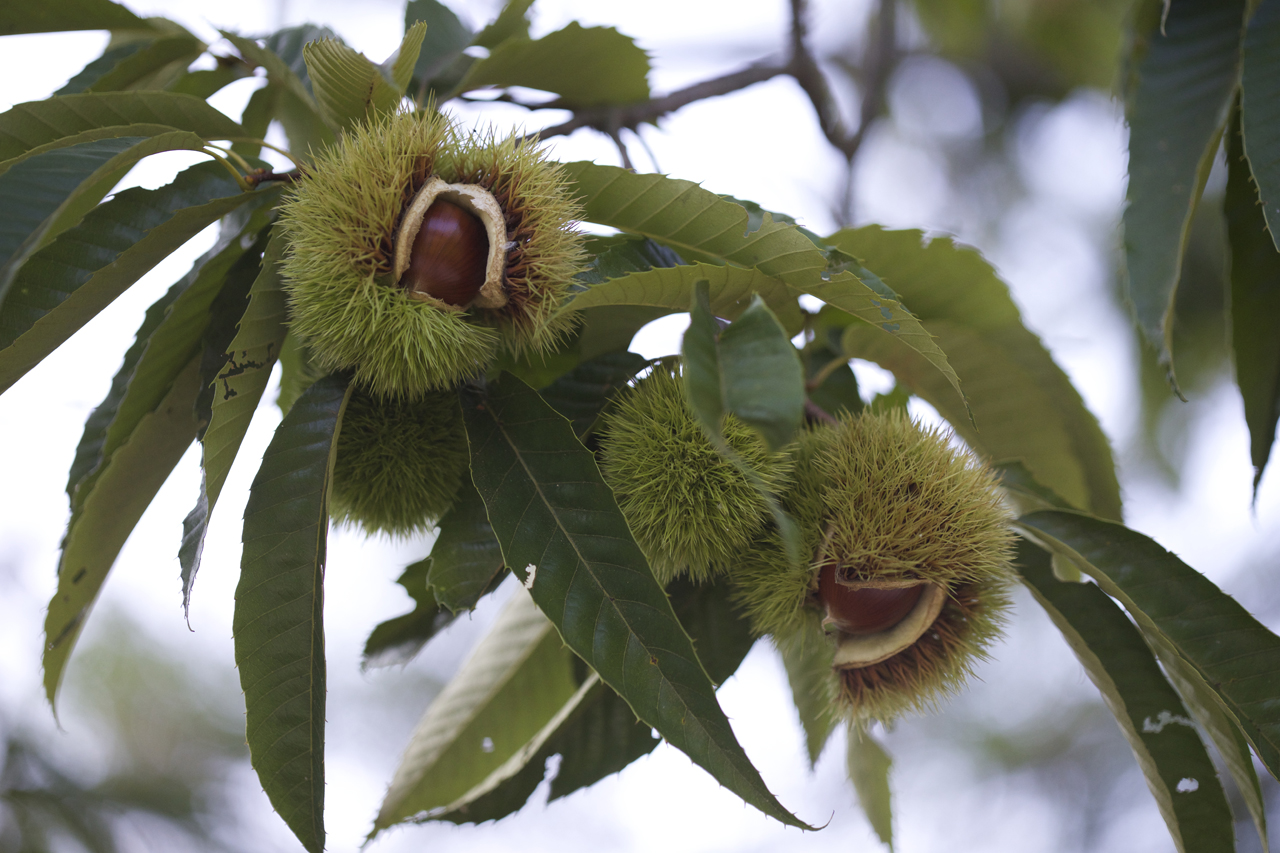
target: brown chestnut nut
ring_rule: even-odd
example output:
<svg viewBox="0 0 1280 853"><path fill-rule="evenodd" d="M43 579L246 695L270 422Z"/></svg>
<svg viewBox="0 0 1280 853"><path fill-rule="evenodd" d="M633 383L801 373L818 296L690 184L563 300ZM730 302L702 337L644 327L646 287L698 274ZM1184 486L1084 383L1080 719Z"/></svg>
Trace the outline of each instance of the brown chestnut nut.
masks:
<svg viewBox="0 0 1280 853"><path fill-rule="evenodd" d="M845 634L860 636L883 632L898 624L910 613L920 599L925 587L925 583L893 588L851 588L836 581L836 565L827 563L821 570L819 576L819 596L825 608L830 624Z"/></svg>
<svg viewBox="0 0 1280 853"><path fill-rule="evenodd" d="M465 307L475 300L484 282L489 246L485 227L479 218L455 203L437 198L426 212L411 248L408 268L400 282L409 291L426 295L451 305Z"/></svg>

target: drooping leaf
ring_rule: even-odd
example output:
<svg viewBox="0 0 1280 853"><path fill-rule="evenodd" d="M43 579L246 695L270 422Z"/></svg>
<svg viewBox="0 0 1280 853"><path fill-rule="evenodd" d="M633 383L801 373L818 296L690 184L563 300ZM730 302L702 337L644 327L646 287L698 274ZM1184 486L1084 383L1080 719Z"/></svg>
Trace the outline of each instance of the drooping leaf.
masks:
<svg viewBox="0 0 1280 853"><path fill-rule="evenodd" d="M439 605L427 582L430 558L410 564L397 580L414 601L414 609L410 612L383 622L376 626L366 641L363 652L362 669L368 669L408 663L430 639L454 621L456 614Z"/></svg>
<svg viewBox="0 0 1280 853"><path fill-rule="evenodd" d="M226 214L259 198L257 192L242 192L221 165L208 163L184 170L172 183L155 190L129 189L87 214L81 224L67 231L26 261L0 307L0 390L6 389L177 247Z"/></svg>
<svg viewBox="0 0 1280 853"><path fill-rule="evenodd" d="M1179 852L1232 850L1234 846L1233 819L1215 768L1181 699L1165 678L1144 639L1120 608L1095 584L1062 582L1054 577L1049 554L1023 539L1018 546L1017 564L1024 581L1066 639L1114 715L1130 745Z"/></svg>
<svg viewBox="0 0 1280 853"><path fill-rule="evenodd" d="M568 26L536 40L509 39L494 47L489 56L473 64L460 85L461 92L481 88L519 86L555 93L566 108L592 107L607 104L625 104L647 100L650 95L647 79L649 68L648 55L628 37L609 27L583 27L573 21Z"/></svg>
<svg viewBox="0 0 1280 853"><path fill-rule="evenodd" d="M63 96L18 104L0 115L0 170L9 169L16 158L104 137L93 134L105 132L110 136L152 136L171 130L185 130L209 140L233 138L244 134L241 126L202 100L187 94L164 92L115 92Z"/></svg>
<svg viewBox="0 0 1280 853"><path fill-rule="evenodd" d="M648 360L638 354L627 351L612 351L582 363L539 392L542 398L571 423L575 434L582 440L591 432L612 397L649 364Z"/></svg>
<svg viewBox="0 0 1280 853"><path fill-rule="evenodd" d="M323 620L323 588L328 520L328 495L337 436L350 389L344 376L329 376L312 386L282 421L264 455L246 504L241 570L233 619L236 663L246 701L246 735L251 762L273 806L309 852L323 851L325 668Z"/></svg>
<svg viewBox="0 0 1280 853"><path fill-rule="evenodd" d="M322 39L305 44L303 51L317 105L329 124L340 129L346 129L373 116L394 112L404 92L404 85L399 85L386 77L378 66L363 55L336 39ZM418 24L408 30L400 47L399 56L413 67L425 32L425 25Z"/></svg>
<svg viewBox="0 0 1280 853"><path fill-rule="evenodd" d="M479 783L533 738L578 690L572 675L572 653L564 647L554 627L524 591L517 591L489 632L442 691L435 697L415 730L374 823L374 833L397 822L447 807Z"/></svg>
<svg viewBox="0 0 1280 853"><path fill-rule="evenodd" d="M510 39L527 39L530 25L528 15L534 0L508 0L500 11L495 20L484 28L472 43L480 47L491 49Z"/></svg>
<svg viewBox="0 0 1280 853"><path fill-rule="evenodd" d="M728 443L723 433L725 415L734 414L745 420L744 413L764 424L773 434L762 436L774 451L786 443L802 419L804 394L802 369L794 348L758 296L735 324L747 318L747 332L724 342L728 327L722 332L711 310L706 282L699 282L695 288L690 324L682 340L682 378L687 399L706 436L754 488L771 512L789 560L795 565L801 561L801 531L762 478ZM751 341L755 329L761 329L759 346ZM749 364L755 375L741 370ZM757 400L765 403L762 409L755 409ZM751 317L753 311L766 313ZM798 390L799 406L794 398Z"/></svg>
<svg viewBox="0 0 1280 853"><path fill-rule="evenodd" d="M1267 224L1274 247L1280 252L1280 2L1276 0L1257 0L1246 30L1242 52L1241 107L1243 130L1243 148L1248 157L1262 202L1262 215Z"/></svg>
<svg viewBox="0 0 1280 853"><path fill-rule="evenodd" d="M1280 638L1266 629L1239 604L1210 581L1149 538L1120 525L1076 513L1061 511L1040 511L1019 518L1018 527L1055 550L1061 550L1095 579L1104 591L1121 602L1147 634L1162 638L1215 690L1228 713L1236 720L1266 768L1274 775L1280 775Z"/></svg>
<svg viewBox="0 0 1280 853"><path fill-rule="evenodd" d="M563 166L585 207L585 219L664 242L688 261L755 269L892 333L921 354L943 374L962 398L960 385L943 352L891 290L876 288L874 279L862 280L847 264L832 265L827 254L804 231L763 211L756 218L760 225L753 230L752 212L695 184L658 175L638 175L624 169L576 161ZM772 302L769 306L787 323L787 316Z"/></svg>
<svg viewBox="0 0 1280 853"><path fill-rule="evenodd" d="M104 196L126 171L145 156L167 150L200 150L205 143L201 138L184 131L173 131L151 137L127 137L80 143L72 147L50 151L22 161L0 175L0 273L0 301L4 298L23 263L60 232L73 225Z"/></svg>
<svg viewBox="0 0 1280 853"><path fill-rule="evenodd" d="M835 726L836 718L832 710L835 704L830 693L832 657L830 645L819 631L812 631L817 625L806 625L804 630L797 630L791 636L773 638L786 670L793 701L805 736L807 753L811 768L815 766Z"/></svg>
<svg viewBox="0 0 1280 853"><path fill-rule="evenodd" d="M1250 455L1254 470L1253 484L1255 496L1270 455L1280 417L1280 336L1276 332L1280 325L1280 254L1267 230L1268 226L1252 178L1249 160L1245 159L1237 114L1228 139L1228 178L1224 204L1231 255L1231 340L1237 382L1244 404L1245 419L1250 433Z"/></svg>
<svg viewBox="0 0 1280 853"><path fill-rule="evenodd" d="M657 267L644 271L625 273L581 292L566 306L567 310L588 311L617 306L642 306L661 309L662 313L687 312L696 282L705 281L710 285L711 310L719 317L735 319L746 310L754 296L758 295L776 315L788 332L796 333L802 328L803 318L796 300L798 293L779 280L754 269L697 263L668 267ZM593 315L587 314L587 323L591 321Z"/></svg>
<svg viewBox="0 0 1280 853"><path fill-rule="evenodd" d="M180 559L185 601L189 601L191 588L198 570L208 521L264 391L286 334L286 306L278 269L284 250L284 239L273 229L263 254L260 270L251 287L249 299L224 359L212 360L219 371L213 375L209 423L202 437L202 483L196 505L184 521L184 533Z"/></svg>
<svg viewBox="0 0 1280 853"><path fill-rule="evenodd" d="M295 402L308 387L325 374L314 362L310 348L295 335L286 335L281 347L279 359L281 370L279 393L276 402L282 414L286 414Z"/></svg>
<svg viewBox="0 0 1280 853"><path fill-rule="evenodd" d="M459 20L455 13L437 0L408 0L405 11L405 28L407 32L415 23L424 22L427 28L416 63L412 70L412 76L424 84L432 80L462 55L462 51L470 44L473 37L471 30Z"/></svg>
<svg viewBox="0 0 1280 853"><path fill-rule="evenodd" d="M58 589L50 603L45 622L44 685L49 703L56 706L56 696L69 656L107 575L134 526L195 437L198 425L192 410L198 387L198 364L193 360L178 376L159 405L139 419L133 431L105 463L92 493L83 501L69 524L58 569Z"/></svg>
<svg viewBox="0 0 1280 853"><path fill-rule="evenodd" d="M890 335L867 324L851 323L840 341L847 355L876 361L936 408L971 447L991 460L1020 459L1037 479L1078 507L1118 520L1121 510L1119 488L1109 442L1071 382L1034 334L1026 329L1005 284L978 253L942 238L926 242L919 231L886 231L876 226L841 231L829 238L830 244L860 258L909 304L925 330L941 345L966 391L968 407L955 397L951 386L928 361Z"/></svg>
<svg viewBox="0 0 1280 853"><path fill-rule="evenodd" d="M222 30L222 35L230 41L247 61L266 69L270 88L277 90L259 100L261 106L273 98L272 111L281 122L290 143L291 155L304 161L308 160L311 154L333 144L335 140L334 129L329 126L313 95L303 53L305 46L319 40L337 37L328 29L307 25L282 30L264 40L265 44Z"/></svg>
<svg viewBox="0 0 1280 853"><path fill-rule="evenodd" d="M183 73L167 87L166 91L177 94L187 94L203 100L210 97L232 83L252 75L252 69L245 63L229 58L220 61L218 67L211 69L200 69Z"/></svg>
<svg viewBox="0 0 1280 853"><path fill-rule="evenodd" d="M468 477L464 478L452 507L439 522L439 532L428 561L430 566L426 580L436 601L450 612L457 613L473 609L483 595L495 588L505 576L507 570L498 541L495 537L483 501Z"/></svg>
<svg viewBox="0 0 1280 853"><path fill-rule="evenodd" d="M80 30L151 29L151 24L123 6L108 0L64 0L58 3L7 3L0 7L0 36L28 33L58 32Z"/></svg>
<svg viewBox="0 0 1280 853"><path fill-rule="evenodd" d="M118 58L99 74L82 74L79 79L75 79L56 94L67 95L82 92L109 92L139 89L163 89L176 80L194 60L204 53L207 46L197 38L188 34L156 38L138 49Z"/></svg>
<svg viewBox="0 0 1280 853"><path fill-rule="evenodd" d="M716 701L713 686L634 539L590 452L578 442L569 424L524 384L508 376L465 398L463 407L471 450L472 473L508 565L530 588L534 599L572 649L631 705L641 719L747 802L788 825L803 825L776 802L743 752Z"/></svg>
<svg viewBox="0 0 1280 853"><path fill-rule="evenodd" d="M271 205L280 193L267 192L239 210L225 224L220 239L166 295L151 308L104 402L90 415L69 476L68 490L74 510L92 490L101 466L132 433L140 419L153 410L186 365L201 355L201 338L211 318L210 307L228 279L239 265L257 270L257 254L249 252L257 233L269 222Z"/></svg>
<svg viewBox="0 0 1280 853"><path fill-rule="evenodd" d="M893 851L891 790L889 786L889 776L892 760L884 748L861 724L851 724L848 729L847 762L847 772L857 794L860 806L880 841Z"/></svg>
<svg viewBox="0 0 1280 853"><path fill-rule="evenodd" d="M557 754L562 759L550 787L549 799L556 800L621 770L656 747L660 741L652 735L650 726L640 722L624 700L592 673L557 715L533 738L486 779L457 800L437 818L458 823L496 820L521 808L543 779L548 759ZM756 639L732 603L728 584L698 586L684 577L673 582L668 590L675 613L689 632L714 682L720 684L734 674Z"/></svg>
<svg viewBox="0 0 1280 853"><path fill-rule="evenodd" d="M1160 4L1147 4L1147 14L1137 23L1133 65L1126 91L1126 114L1130 128L1128 202L1123 218L1127 294L1144 335L1158 349L1161 363L1172 373L1172 323L1174 300L1191 221L1218 147L1237 84L1246 0L1183 0L1160 8Z"/></svg>
<svg viewBox="0 0 1280 853"><path fill-rule="evenodd" d="M98 80L124 59L146 48L152 41L144 39L139 39L108 47L101 55L90 62L79 72L70 78L66 84L56 91L54 95L66 95L86 92Z"/></svg>

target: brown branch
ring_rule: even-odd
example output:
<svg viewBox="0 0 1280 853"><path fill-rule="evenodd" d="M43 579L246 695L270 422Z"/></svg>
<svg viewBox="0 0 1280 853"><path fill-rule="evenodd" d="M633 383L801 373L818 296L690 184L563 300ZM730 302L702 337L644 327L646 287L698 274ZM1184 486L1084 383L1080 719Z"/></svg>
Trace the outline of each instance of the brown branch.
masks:
<svg viewBox="0 0 1280 853"><path fill-rule="evenodd" d="M734 92L787 73L788 66L762 62L732 73L695 84L662 97L634 104L582 109L576 112L571 120L530 135L544 139L556 136L567 135L580 128L590 127L608 134L624 128L634 130L642 123L652 122L693 102ZM534 106L539 109L563 108L558 100Z"/></svg>
<svg viewBox="0 0 1280 853"><path fill-rule="evenodd" d="M804 406L804 414L807 420L811 422L822 423L832 425L836 425L840 422L836 418L810 399L806 399Z"/></svg>
<svg viewBox="0 0 1280 853"><path fill-rule="evenodd" d="M302 176L299 170L283 173L278 173L264 169L259 169L245 176L247 182L251 185L255 187L263 183L271 181L279 181L285 183L291 183L299 179Z"/></svg>

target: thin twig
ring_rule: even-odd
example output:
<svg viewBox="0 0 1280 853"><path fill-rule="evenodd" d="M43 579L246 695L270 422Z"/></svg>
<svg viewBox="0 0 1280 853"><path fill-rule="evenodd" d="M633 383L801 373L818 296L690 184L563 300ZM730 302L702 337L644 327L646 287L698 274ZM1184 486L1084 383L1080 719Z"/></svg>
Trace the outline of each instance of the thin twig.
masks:
<svg viewBox="0 0 1280 853"><path fill-rule="evenodd" d="M810 399L805 398L804 411L805 416L809 421L835 425L839 423L838 419L833 416L824 409Z"/></svg>
<svg viewBox="0 0 1280 853"><path fill-rule="evenodd" d="M258 169L245 176L248 183L254 187L266 182L273 181L279 181L285 183L291 183L297 180L301 177L301 172L297 170L284 173L279 173L262 169Z"/></svg>

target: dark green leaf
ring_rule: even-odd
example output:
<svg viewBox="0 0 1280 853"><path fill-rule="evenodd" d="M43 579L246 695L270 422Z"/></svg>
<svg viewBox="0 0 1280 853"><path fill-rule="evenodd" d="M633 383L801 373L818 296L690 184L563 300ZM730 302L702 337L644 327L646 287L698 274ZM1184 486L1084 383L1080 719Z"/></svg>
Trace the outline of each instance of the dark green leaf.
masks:
<svg viewBox="0 0 1280 853"><path fill-rule="evenodd" d="M123 6L108 0L63 0L57 3L48 2L6 3L0 6L0 36L28 33L58 32L80 30L150 29L152 25Z"/></svg>
<svg viewBox="0 0 1280 853"><path fill-rule="evenodd" d="M494 47L489 56L472 65L459 87L463 91L487 87L520 86L554 93L560 96L560 103L569 108L591 107L606 104L626 104L647 100L650 94L647 79L649 68L648 56L633 40L612 28L602 27L584 28L575 22L538 40L510 39Z"/></svg>
<svg viewBox="0 0 1280 853"><path fill-rule="evenodd" d="M59 96L86 92L96 82L124 59L146 48L151 42L147 40L136 40L112 47L108 47L103 54L89 63L53 94Z"/></svg>
<svg viewBox="0 0 1280 853"><path fill-rule="evenodd" d="M806 386L810 400L823 410L833 415L843 412L854 416L865 408L856 377L848 363L849 357L840 349L810 344L801 354L806 366ZM818 387L808 387L814 382L820 380Z"/></svg>
<svg viewBox="0 0 1280 853"><path fill-rule="evenodd" d="M1243 399L1245 416L1250 435L1250 453L1254 471L1253 487L1255 495L1270 455L1280 414L1280 302L1280 254L1267 231L1267 226L1250 173L1250 162L1245 158L1237 115L1228 140L1228 179L1224 202L1231 256L1231 340L1236 370L1236 380Z"/></svg>
<svg viewBox="0 0 1280 853"><path fill-rule="evenodd" d="M587 285L600 285L611 279L619 278L630 273L647 271L655 268L685 265L685 260L668 247L651 239L622 234L603 237L588 237L587 247L591 260L589 267L574 278Z"/></svg>
<svg viewBox="0 0 1280 853"><path fill-rule="evenodd" d="M660 586L656 582L590 452L577 441L569 424L526 386L509 376L489 385L485 396L471 395L463 404L471 450L473 478L485 504L505 561L530 588L535 601L557 627L566 643L629 702L638 716L744 800L788 825L804 825L779 805L743 752L715 699L713 686Z"/></svg>
<svg viewBox="0 0 1280 853"><path fill-rule="evenodd" d="M366 642L363 652L362 669L368 669L408 663L430 639L454 621L456 615L440 605L428 586L427 577L430 562L429 558L410 564L397 581L414 600L414 608L411 612L380 623L371 633Z"/></svg>
<svg viewBox="0 0 1280 853"><path fill-rule="evenodd" d="M50 603L45 622L44 684L49 703L54 704L66 664L86 618L111 567L134 526L195 437L197 426L192 409L199 386L198 363L193 360L179 375L157 407L140 418L132 432L105 463L92 493L80 504L68 527L58 571L58 589Z"/></svg>
<svg viewBox="0 0 1280 853"><path fill-rule="evenodd" d="M1112 600L1093 584L1063 582L1054 578L1049 554L1023 539L1019 545L1017 562L1024 581L1066 639L1117 720L1136 757L1179 852L1232 850L1234 846L1233 819L1212 761L1177 692L1169 684L1139 631Z"/></svg>
<svg viewBox="0 0 1280 853"><path fill-rule="evenodd" d="M246 270L236 270L237 266L248 267L250 280L257 267L257 254L246 254L257 233L269 222L270 204L278 198L279 192L264 194L236 212L225 225L220 239L164 297L151 307L104 402L90 415L73 463L68 488L74 511L92 491L100 467L131 434L142 417L154 410L185 366L201 354L201 338L210 320L212 303L234 270L242 279Z"/></svg>
<svg viewBox="0 0 1280 853"><path fill-rule="evenodd" d="M868 820L881 842L892 850L892 814L889 776L892 760L881 744L860 724L850 724L848 731L847 772L858 796L859 802Z"/></svg>
<svg viewBox="0 0 1280 853"><path fill-rule="evenodd" d="M202 437L202 484L196 505L184 521L184 533L180 556L185 601L188 597L198 569L209 517L216 505L222 488L264 391L286 334L286 307L278 269L284 250L284 241L273 228L263 255L260 270L251 286L248 305L240 315L235 299L221 311L216 319L221 334L217 340L224 340L228 326L240 321L223 360L207 351L201 365L219 369L213 376L209 422ZM205 369L201 378L207 381L211 374Z"/></svg>
<svg viewBox="0 0 1280 853"><path fill-rule="evenodd" d="M660 741L652 736L651 727L639 721L627 703L592 673L555 718L521 750L485 780L453 804L453 809L437 817L457 823L476 822L501 818L521 808L543 779L548 758L560 754L560 768L551 783L549 798L555 800L619 771L655 748ZM733 605L728 584L698 586L683 577L675 581L668 590L675 613L689 631L714 682L721 683L734 674L756 639Z"/></svg>
<svg viewBox="0 0 1280 853"><path fill-rule="evenodd" d="M279 359L281 367L280 386L276 402L282 414L286 414L291 407L307 388L325 374L314 363L310 348L301 342L296 335L287 335L281 347Z"/></svg>
<svg viewBox="0 0 1280 853"><path fill-rule="evenodd" d="M1269 228L1274 247L1280 252L1280 0L1258 0L1248 24L1243 46L1241 93L1244 149L1248 156L1263 204L1262 214Z"/></svg>
<svg viewBox="0 0 1280 853"><path fill-rule="evenodd" d="M570 422L576 435L582 440L592 430L611 398L649 364L648 360L636 353L625 351L613 351L582 363L539 392L542 398Z"/></svg>
<svg viewBox="0 0 1280 853"><path fill-rule="evenodd" d="M747 398L742 392L730 393L729 386L740 374L730 365L731 360L742 357L741 346L733 344L726 346L718 323L710 308L707 283L701 281L695 289L689 326L682 340L682 375L686 396L704 432L712 443L738 470L765 502L779 531L788 558L794 565L800 562L801 534L799 528L782 507L758 473L729 446L723 435L724 418L728 413L741 417L740 401ZM777 391L785 406L790 393L786 386L793 382L799 385L801 408L799 415L803 414L802 370L794 350L782 332L782 341L790 351L789 356L776 347L764 360L780 371ZM785 425L772 436L765 436L766 441L782 439L775 449L789 439L790 431L783 435ZM751 306L767 310L756 296ZM800 424L798 416L791 432ZM778 411L785 415L785 408Z"/></svg>
<svg viewBox="0 0 1280 853"><path fill-rule="evenodd" d="M188 94L200 99L206 99L236 81L252 75L252 68L245 63L232 59L224 62L220 60L220 64L215 69L202 69L184 73L168 86L167 91L177 94Z"/></svg>
<svg viewBox="0 0 1280 853"><path fill-rule="evenodd" d="M585 219L648 237L670 246L690 261L754 269L890 332L921 354L943 374L961 397L959 382L946 357L915 317L898 302L891 291L878 290L842 265L833 268L826 253L802 230L765 212L759 215L759 227L751 231L751 212L692 183L654 175L639 175L624 169L576 161L564 167L585 207ZM789 330L789 317L766 291L759 292Z"/></svg>
<svg viewBox="0 0 1280 853"><path fill-rule="evenodd" d="M233 33L222 31L222 35L230 41L247 61L266 69L270 87L278 87L278 94L263 97L262 105L269 98L277 98L272 110L285 129L293 156L306 160L314 152L333 144L336 138L332 128L328 126L313 96L311 82L307 73L303 51L308 44L321 39L336 38L330 30L307 25L282 30L265 40L265 46Z"/></svg>
<svg viewBox="0 0 1280 853"><path fill-rule="evenodd" d="M832 710L836 705L829 689L833 681L831 666L832 661L831 648L822 633L816 616L807 625L788 636L774 638L786 671L794 705L805 734L807 753L811 768L815 766L835 726L836 717Z"/></svg>
<svg viewBox="0 0 1280 853"><path fill-rule="evenodd" d="M473 609L481 597L493 590L506 574L507 568L503 561L501 549L489 522L484 503L470 480L465 478L450 510L439 522L439 533L432 549L427 582L440 605L454 613Z"/></svg>
<svg viewBox="0 0 1280 853"><path fill-rule="evenodd" d="M173 131L150 137L127 137L80 143L72 147L53 150L20 162L0 176L0 284L0 301L4 298L16 274L28 258L62 231L78 222L85 213L94 207L128 169L149 154L172 150L200 150L205 143L199 136L183 131Z"/></svg>
<svg viewBox="0 0 1280 853"><path fill-rule="evenodd" d="M492 49L508 39L527 39L530 25L528 17L530 8L535 0L508 0L494 21L485 27L473 42L476 46Z"/></svg>
<svg viewBox="0 0 1280 853"><path fill-rule="evenodd" d="M80 84L77 78L57 93L65 95L81 92L108 92L135 89L163 89L176 80L207 47L204 43L190 35L183 35L158 38L145 44L142 48L120 58L92 80L85 78L83 88L72 88L73 84Z"/></svg>
<svg viewBox="0 0 1280 853"><path fill-rule="evenodd" d="M1126 113L1130 129L1128 203L1124 213L1126 288L1138 322L1148 340L1159 349L1161 363L1172 373L1172 323L1174 299L1192 216L1217 151L1237 84L1246 0L1183 0L1166 5L1160 18L1154 13L1139 23L1134 51L1136 60L1127 89Z"/></svg>
<svg viewBox="0 0 1280 853"><path fill-rule="evenodd" d="M1044 511L1023 516L1018 524L1033 537L1064 553L1099 582L1103 591L1121 601L1145 632L1164 638L1216 692L1272 775L1280 775L1280 639L1255 620L1242 606L1207 579L1152 540L1121 525L1070 512Z"/></svg>
<svg viewBox="0 0 1280 853"><path fill-rule="evenodd" d="M972 448L992 460L1020 459L1037 479L1077 506L1110 518L1120 518L1119 488L1108 440L1076 390L1035 335L1026 329L1006 286L980 254L942 238L925 243L918 231L887 231L871 226L840 232L830 238L831 244L864 260L909 304L923 327L945 351L967 394L967 408L953 395L952 388L924 357L902 345L895 338L865 324L851 323L841 340L847 355L877 361L937 409Z"/></svg>
<svg viewBox="0 0 1280 853"><path fill-rule="evenodd" d="M177 247L233 209L261 198L257 193L244 193L218 163L205 163L183 171L172 183L156 190L129 189L89 213L80 225L63 233L47 247L33 255L21 269L0 309L0 390L6 389Z"/></svg>
<svg viewBox="0 0 1280 853"><path fill-rule="evenodd" d="M406 31L419 21L424 22L428 26L412 76L424 83L431 81L459 57L471 41L473 34L449 8L436 0L411 0L406 4L405 17L405 27Z"/></svg>
<svg viewBox="0 0 1280 853"><path fill-rule="evenodd" d="M244 134L241 126L198 98L185 94L162 92L123 92L63 96L19 104L0 116L0 169L10 169L15 158L108 136L151 136L171 130L185 130L207 139L227 139Z"/></svg>
<svg viewBox="0 0 1280 853"><path fill-rule="evenodd" d="M246 702L246 736L252 764L271 803L309 852L323 851L325 663L323 621L323 588L328 520L327 500L337 436L350 389L344 376L330 376L317 382L305 393L276 430L251 487L244 518L243 553L233 623L236 662Z"/></svg>

